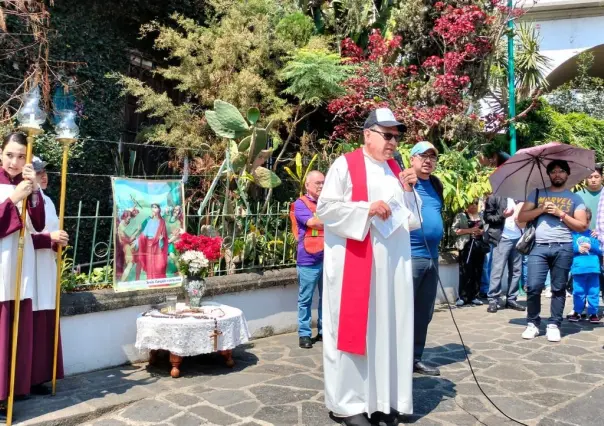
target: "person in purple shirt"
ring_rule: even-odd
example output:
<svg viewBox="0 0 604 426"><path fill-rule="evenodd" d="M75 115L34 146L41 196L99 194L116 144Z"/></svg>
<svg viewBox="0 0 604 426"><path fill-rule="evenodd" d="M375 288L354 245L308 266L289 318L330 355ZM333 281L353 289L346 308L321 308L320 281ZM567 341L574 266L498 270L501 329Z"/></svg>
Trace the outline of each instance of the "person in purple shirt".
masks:
<svg viewBox="0 0 604 426"><path fill-rule="evenodd" d="M324 181L324 175L318 171L310 171L307 176L305 183L306 195L298 199L294 204L294 214L298 229L297 271L299 283L298 306L298 323L299 347L307 349L312 348L313 342L322 341L322 289L323 267L323 225L316 215L316 204L322 189ZM318 335L312 340L311 321L311 311L313 295L317 286L319 291L318 316Z"/></svg>

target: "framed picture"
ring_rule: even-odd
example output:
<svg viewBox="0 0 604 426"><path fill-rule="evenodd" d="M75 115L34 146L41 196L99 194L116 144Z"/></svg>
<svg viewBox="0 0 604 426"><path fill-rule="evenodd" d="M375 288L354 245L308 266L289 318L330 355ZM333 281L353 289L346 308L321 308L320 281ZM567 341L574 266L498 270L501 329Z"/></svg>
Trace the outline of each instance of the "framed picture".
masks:
<svg viewBox="0 0 604 426"><path fill-rule="evenodd" d="M118 292L182 286L183 277L179 275L177 264L177 255L174 245L178 240L181 229L186 229L184 203L184 188L182 182L178 180L163 181L120 178L113 177L112 182L114 205L114 290Z"/></svg>

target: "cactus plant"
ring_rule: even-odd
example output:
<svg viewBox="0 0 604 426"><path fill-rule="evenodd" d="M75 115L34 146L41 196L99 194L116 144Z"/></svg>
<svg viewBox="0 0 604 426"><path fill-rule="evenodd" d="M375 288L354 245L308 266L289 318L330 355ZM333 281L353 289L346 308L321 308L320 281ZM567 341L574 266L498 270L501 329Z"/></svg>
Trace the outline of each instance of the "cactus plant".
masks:
<svg viewBox="0 0 604 426"><path fill-rule="evenodd" d="M273 148L267 149L268 135L272 122L264 128L256 126L261 114L257 108L250 108L247 113L247 121L235 106L217 99L214 103L214 109L206 112L205 116L209 125L216 134L229 140L230 171L236 179L255 184L266 189L275 188L281 184L281 180L274 172L263 166L272 154ZM240 139L238 144L235 139Z"/></svg>

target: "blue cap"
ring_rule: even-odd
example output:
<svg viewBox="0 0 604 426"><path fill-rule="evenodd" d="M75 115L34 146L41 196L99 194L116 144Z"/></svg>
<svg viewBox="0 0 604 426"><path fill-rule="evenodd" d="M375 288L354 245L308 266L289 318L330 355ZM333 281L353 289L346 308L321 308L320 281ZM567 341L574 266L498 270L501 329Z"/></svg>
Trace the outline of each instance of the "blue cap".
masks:
<svg viewBox="0 0 604 426"><path fill-rule="evenodd" d="M40 159L39 157L35 156L32 160L32 165L36 173L39 173L47 169L48 163Z"/></svg>
<svg viewBox="0 0 604 426"><path fill-rule="evenodd" d="M411 157L419 155L425 153L426 151L433 150L438 156L438 151L435 146L431 143L427 141L421 141L417 143L416 143L411 150L410 155Z"/></svg>

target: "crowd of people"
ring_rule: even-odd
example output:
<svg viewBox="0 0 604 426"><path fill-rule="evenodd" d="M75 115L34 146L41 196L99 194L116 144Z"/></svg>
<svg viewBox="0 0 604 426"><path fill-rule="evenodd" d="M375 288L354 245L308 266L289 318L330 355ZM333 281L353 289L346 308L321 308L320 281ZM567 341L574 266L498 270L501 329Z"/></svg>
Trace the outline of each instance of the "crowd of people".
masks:
<svg viewBox="0 0 604 426"><path fill-rule="evenodd" d="M483 300L488 299L487 312L494 313L505 308L523 311L528 309L527 318L528 323L523 338L534 338L538 333L541 294L552 299L551 315L546 331L548 341L559 341L565 298L573 296L573 309L567 316L568 320L576 322L585 319L594 324L601 322L598 310L602 279L600 246L604 241L604 205L600 205L602 186L602 167L597 165L580 190L573 192L565 186L571 169L566 161L556 160L549 163L546 170L552 184L549 188L538 189L529 194L526 200L515 200L492 194L481 200L473 200L465 211L456 215L451 231L456 238L456 246L459 251L459 297L456 303L458 307L469 305L483 305ZM536 243L530 253L522 255L516 247L527 225L531 221L536 221ZM516 302L521 289L527 293L527 308ZM500 153L496 166L501 166L509 157ZM598 229L598 217L602 222Z"/></svg>
<svg viewBox="0 0 604 426"><path fill-rule="evenodd" d="M414 145L410 153L410 166L407 170L396 158L397 147L406 130L389 109L381 108L371 112L363 126L363 148L342 156L333 163L326 176L315 170L306 178L306 194L295 203L290 215L298 238L299 318L299 346L310 350L317 341L322 341L325 385L325 403L334 420L348 426L369 426L377 421L412 413L412 373L440 376L439 369L421 362L437 293L439 248L444 232L442 213L444 203L442 183L433 174L438 162L438 149L425 140ZM525 199L516 200L492 194L482 200L476 200L456 216L451 230L459 253L460 273L458 306L481 305L487 298L489 314L505 308L526 312L527 325L520 337L531 340L540 334L541 294L547 285L552 301L546 336L553 343L561 340L560 332L569 280L572 271L573 311L569 313L568 321L579 321L587 304L589 321L599 323L598 312L601 272L600 243L604 243L604 205L600 205L603 171L599 166L586 181L586 188L576 193L565 187L571 169L566 161L555 160L548 162L546 172L552 185L532 191ZM313 338L311 334L311 300L317 287L319 291L318 334ZM534 245L523 255L518 247L529 222L534 230ZM527 307L517 301L521 288L527 293ZM503 164L510 156L500 155L497 166Z"/></svg>
<svg viewBox="0 0 604 426"><path fill-rule="evenodd" d="M388 420L394 415L413 413L412 373L440 376L439 369L422 362L429 325L432 319L439 280L439 247L445 231L442 214L444 204L443 185L434 174L438 161L439 150L427 140L416 143L410 151L410 168L397 159L397 147L407 129L387 107L370 112L362 131L363 147L336 159L325 176L317 171L309 172L305 182L306 194L294 203L290 214L298 240L298 299L299 347L310 350L317 341L322 341L326 405L335 420L347 426L368 426L377 420ZM460 273L458 306L480 305L486 296L489 314L506 308L527 312L527 325L521 338L534 339L540 334L541 295L548 281L551 294L551 311L545 334L549 342L561 341L560 328L572 271L573 310L567 320L581 321L585 307L590 321L597 324L602 262L600 244L604 242L604 205L601 198L602 169L598 167L587 180L585 189L575 193L565 186L572 169L565 160L552 160L545 167L551 186L533 190L523 201L491 194L482 203L477 199L455 218L452 229L459 252ZM67 245L68 235L59 229L54 206L43 192L47 184L46 164L39 159L25 165L27 143L23 134L11 133L2 142L0 188L0 401L7 399L10 368L10 339L15 300L16 267L20 230L24 228L21 315L15 395L23 397L30 393L48 393L44 383L51 379L55 305L54 280L57 263L52 248ZM318 333L312 338L311 313L313 294L319 289ZM534 243L523 257L519 244L529 222L534 230ZM521 287L527 293L527 308L516 301ZM26 199L27 219L23 224L20 209ZM131 269L133 253L126 252L124 258ZM147 238L153 238L161 224L148 232ZM155 219L160 217L160 207L155 205ZM59 355L59 379L62 375L62 363ZM508 159L502 155L499 166Z"/></svg>

